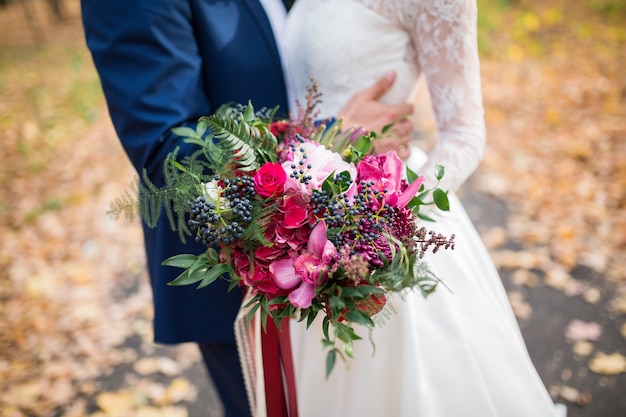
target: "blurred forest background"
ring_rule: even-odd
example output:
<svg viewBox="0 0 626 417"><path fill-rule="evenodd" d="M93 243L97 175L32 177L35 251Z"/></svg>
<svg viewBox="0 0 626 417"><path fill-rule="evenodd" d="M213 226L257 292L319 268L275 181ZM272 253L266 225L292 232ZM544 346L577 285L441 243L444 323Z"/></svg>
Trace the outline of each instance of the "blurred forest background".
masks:
<svg viewBox="0 0 626 417"><path fill-rule="evenodd" d="M139 224L111 220L106 214L110 202L131 185L135 175L112 130L100 86L83 38L79 0L0 0L0 417L219 416L219 406L206 379L194 346L164 347L151 344L151 305ZM479 38L489 146L480 168L461 193L500 270L535 363L554 400L568 405L570 417L626 416L626 0L479 0ZM432 122L423 116L421 131L432 134Z"/></svg>

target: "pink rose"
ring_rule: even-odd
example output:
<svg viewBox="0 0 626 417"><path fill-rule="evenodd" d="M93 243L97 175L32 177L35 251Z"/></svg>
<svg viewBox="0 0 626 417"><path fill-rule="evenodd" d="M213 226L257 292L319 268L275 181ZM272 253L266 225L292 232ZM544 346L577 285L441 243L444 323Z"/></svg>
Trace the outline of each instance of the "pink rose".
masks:
<svg viewBox="0 0 626 417"><path fill-rule="evenodd" d="M254 177L254 186L256 193L264 197L270 197L276 195L284 189L284 185L286 181L286 174L281 164L275 163L265 163L257 172Z"/></svg>

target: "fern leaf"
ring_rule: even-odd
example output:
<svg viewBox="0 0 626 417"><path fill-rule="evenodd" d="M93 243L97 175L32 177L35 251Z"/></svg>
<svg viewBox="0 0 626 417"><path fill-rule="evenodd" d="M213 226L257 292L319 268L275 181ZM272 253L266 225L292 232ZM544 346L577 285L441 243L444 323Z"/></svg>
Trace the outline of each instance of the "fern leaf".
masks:
<svg viewBox="0 0 626 417"><path fill-rule="evenodd" d="M123 215L126 220L133 222L136 214L139 209L139 201L137 195L137 188L135 187L134 195L133 196L129 190L124 191L123 195L115 199L110 205L107 215L111 216L114 220L118 220Z"/></svg>
<svg viewBox="0 0 626 417"><path fill-rule="evenodd" d="M230 154L230 160L236 164L240 169L250 171L258 169L260 165L257 160L255 152L250 144L257 142L260 132L250 126L243 120L231 119L215 114L201 118L201 120L206 122L213 132L214 137L218 140L218 146Z"/></svg>

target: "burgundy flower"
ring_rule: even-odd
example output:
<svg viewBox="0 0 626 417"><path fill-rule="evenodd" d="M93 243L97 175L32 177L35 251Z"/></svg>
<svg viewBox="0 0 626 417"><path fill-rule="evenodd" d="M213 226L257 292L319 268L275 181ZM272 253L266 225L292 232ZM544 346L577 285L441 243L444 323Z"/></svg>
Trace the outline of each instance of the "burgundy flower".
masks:
<svg viewBox="0 0 626 417"><path fill-rule="evenodd" d="M260 266L256 265L252 274L248 276L247 282L245 284L252 287L256 290L271 296L275 295L279 292L279 288L274 281L268 269Z"/></svg>
<svg viewBox="0 0 626 417"><path fill-rule="evenodd" d="M287 130L290 126L290 125L289 121L285 120L279 120L271 123L269 127L270 131L274 136L278 137L283 135Z"/></svg>
<svg viewBox="0 0 626 417"><path fill-rule="evenodd" d="M282 227L289 228L301 228L308 220L308 206L300 194L293 194L283 198L279 203L279 211L284 214L284 220L281 224Z"/></svg>

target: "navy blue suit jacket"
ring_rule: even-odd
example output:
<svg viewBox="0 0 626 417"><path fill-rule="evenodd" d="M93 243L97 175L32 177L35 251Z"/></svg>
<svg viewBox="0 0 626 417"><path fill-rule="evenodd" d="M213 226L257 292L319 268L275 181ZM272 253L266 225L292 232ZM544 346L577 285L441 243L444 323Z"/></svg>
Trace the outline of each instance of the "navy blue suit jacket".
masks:
<svg viewBox="0 0 626 417"><path fill-rule="evenodd" d="M256 108L280 106L283 114L287 114L287 96L279 55L268 18L258 0L82 0L82 14L87 43L99 74L113 124L129 159L140 174L145 167L154 183L162 183L162 163L166 155L179 145L181 157L194 150L170 132L172 127L183 125L194 126L200 116L209 114L222 104L230 102L245 103L250 99ZM200 253L207 248L194 243L182 244L164 216L155 229L144 228L148 266L153 291L155 311L154 321L155 341L163 343L196 342L234 342L233 324L242 296L239 290L228 293L225 280L196 291L195 286L173 287L165 285L183 271L176 268L160 266L163 260L173 255L183 253Z"/></svg>

